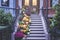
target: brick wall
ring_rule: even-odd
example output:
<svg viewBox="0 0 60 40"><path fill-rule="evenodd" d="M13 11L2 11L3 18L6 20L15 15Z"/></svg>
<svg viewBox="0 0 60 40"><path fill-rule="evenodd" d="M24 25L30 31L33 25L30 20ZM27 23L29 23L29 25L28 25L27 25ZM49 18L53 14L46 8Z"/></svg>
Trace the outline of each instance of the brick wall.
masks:
<svg viewBox="0 0 60 40"><path fill-rule="evenodd" d="M48 0L48 15L49 17L53 16L54 13L55 15L55 10L51 8L53 7L50 6L51 2L52 1ZM43 8L45 9L44 13L46 14L46 9L47 1L45 0L43 2Z"/></svg>

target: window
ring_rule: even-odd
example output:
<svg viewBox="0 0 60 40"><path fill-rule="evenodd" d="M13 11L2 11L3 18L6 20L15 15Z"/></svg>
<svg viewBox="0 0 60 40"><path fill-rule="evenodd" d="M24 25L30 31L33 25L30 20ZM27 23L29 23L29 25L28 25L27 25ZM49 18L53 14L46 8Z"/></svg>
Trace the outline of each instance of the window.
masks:
<svg viewBox="0 0 60 40"><path fill-rule="evenodd" d="M4 6L9 6L9 0L1 0L1 5Z"/></svg>
<svg viewBox="0 0 60 40"><path fill-rule="evenodd" d="M50 7L52 7L52 0L50 0Z"/></svg>
<svg viewBox="0 0 60 40"><path fill-rule="evenodd" d="M58 0L51 0L50 3L50 5L51 7L56 5L57 3L58 5Z"/></svg>
<svg viewBox="0 0 60 40"><path fill-rule="evenodd" d="M37 0L32 0L32 5L35 6L37 5Z"/></svg>
<svg viewBox="0 0 60 40"><path fill-rule="evenodd" d="M29 6L29 0L25 0L24 4L25 6Z"/></svg>

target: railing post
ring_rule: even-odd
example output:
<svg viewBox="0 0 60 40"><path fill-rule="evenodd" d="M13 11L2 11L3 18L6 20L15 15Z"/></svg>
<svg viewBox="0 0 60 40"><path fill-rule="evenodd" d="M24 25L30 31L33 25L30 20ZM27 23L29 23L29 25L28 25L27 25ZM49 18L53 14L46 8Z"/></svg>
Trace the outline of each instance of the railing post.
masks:
<svg viewBox="0 0 60 40"><path fill-rule="evenodd" d="M49 28L49 24L48 15L48 9L49 11L48 6L48 0L46 0L46 16L47 28ZM49 29L48 30L49 32Z"/></svg>
<svg viewBox="0 0 60 40"><path fill-rule="evenodd" d="M48 0L46 0L46 18L48 24Z"/></svg>

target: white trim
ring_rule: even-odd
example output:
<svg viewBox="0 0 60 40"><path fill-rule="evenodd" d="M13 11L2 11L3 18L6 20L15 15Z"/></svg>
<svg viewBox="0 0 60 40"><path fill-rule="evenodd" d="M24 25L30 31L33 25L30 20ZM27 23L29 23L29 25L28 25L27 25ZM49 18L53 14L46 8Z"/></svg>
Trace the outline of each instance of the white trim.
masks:
<svg viewBox="0 0 60 40"><path fill-rule="evenodd" d="M18 4L20 8L21 10L22 7L22 0L18 0ZM20 14L21 12L21 11L20 9Z"/></svg>
<svg viewBox="0 0 60 40"><path fill-rule="evenodd" d="M0 7L1 5L1 0L0 1Z"/></svg>
<svg viewBox="0 0 60 40"><path fill-rule="evenodd" d="M43 4L43 0L40 0L40 8L42 8Z"/></svg>
<svg viewBox="0 0 60 40"><path fill-rule="evenodd" d="M18 0L18 4L20 7L21 9L22 7L22 0Z"/></svg>
<svg viewBox="0 0 60 40"><path fill-rule="evenodd" d="M43 0L40 0L40 5L39 9L42 9L43 5ZM41 10L40 11L41 13ZM39 14L40 16L40 13Z"/></svg>

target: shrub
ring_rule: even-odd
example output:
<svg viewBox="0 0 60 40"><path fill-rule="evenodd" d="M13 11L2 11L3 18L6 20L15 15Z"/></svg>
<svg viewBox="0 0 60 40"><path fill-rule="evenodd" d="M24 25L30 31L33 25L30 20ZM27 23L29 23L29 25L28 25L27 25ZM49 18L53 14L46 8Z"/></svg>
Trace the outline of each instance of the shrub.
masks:
<svg viewBox="0 0 60 40"><path fill-rule="evenodd" d="M5 13L4 10L0 9L0 25L11 25L12 24L12 20L13 20L12 16L10 12L9 13Z"/></svg>

